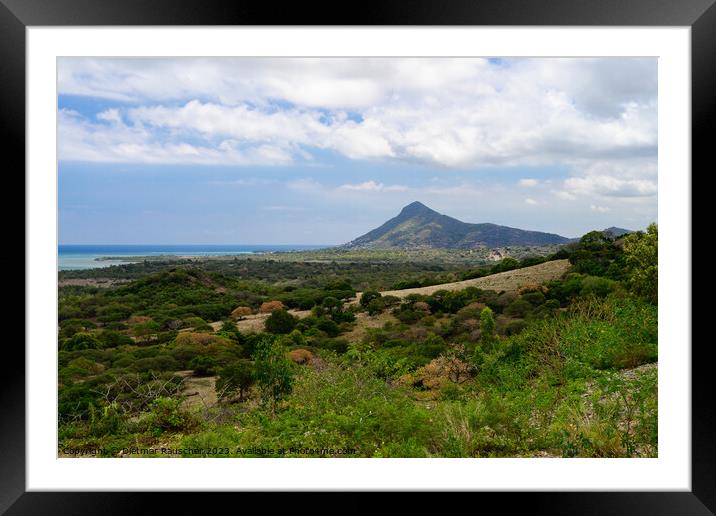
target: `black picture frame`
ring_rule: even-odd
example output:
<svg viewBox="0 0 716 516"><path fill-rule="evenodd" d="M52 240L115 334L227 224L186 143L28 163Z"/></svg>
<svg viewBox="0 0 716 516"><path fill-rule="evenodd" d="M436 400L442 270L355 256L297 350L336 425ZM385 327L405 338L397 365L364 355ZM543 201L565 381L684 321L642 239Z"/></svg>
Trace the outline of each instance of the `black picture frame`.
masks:
<svg viewBox="0 0 716 516"><path fill-rule="evenodd" d="M25 168L25 94L26 26L199 25L424 25L691 26L692 120L692 182L698 168L705 174L711 143L709 138L716 116L716 0L497 0L403 1L374 0L351 4L310 4L294 2L279 6L269 2L193 0L0 0L0 102L2 117L0 133L6 146L5 159L6 180ZM452 495L478 497L479 502L462 500L477 510L487 501L498 503L501 511L523 507L536 514L713 514L716 509L716 409L711 399L711 363L707 358L708 340L692 348L692 491L683 492L492 493ZM229 493L168 493L141 496L134 493L27 493L25 486L25 355L16 342L11 367L3 367L4 389L0 390L0 443L0 511L9 514L108 514L145 513L151 510L146 497L160 497L163 513L181 513L207 506L205 496L211 496L211 505L226 503ZM341 503L341 512L364 513L380 505L373 494L350 493ZM270 504L287 503L295 510L303 506L302 495L272 495ZM425 499L421 493L404 498L404 511L425 508ZM241 504L253 502L256 494L241 494ZM17 207L6 216L5 222L17 220ZM323 497L321 505L330 511L333 504ZM321 512L319 505L309 504L310 512ZM24 191L24 180L15 191Z"/></svg>

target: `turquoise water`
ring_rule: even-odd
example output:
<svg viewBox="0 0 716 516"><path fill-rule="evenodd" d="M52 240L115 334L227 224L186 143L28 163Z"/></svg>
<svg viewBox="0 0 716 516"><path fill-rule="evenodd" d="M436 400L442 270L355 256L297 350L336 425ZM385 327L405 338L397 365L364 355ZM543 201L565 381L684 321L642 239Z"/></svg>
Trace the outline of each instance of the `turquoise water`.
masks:
<svg viewBox="0 0 716 516"><path fill-rule="evenodd" d="M170 255L181 256L207 256L240 255L276 251L291 251L319 249L329 247L325 245L58 245L58 270L74 270L105 267L129 262L121 260L97 260L97 258L108 257L123 257Z"/></svg>

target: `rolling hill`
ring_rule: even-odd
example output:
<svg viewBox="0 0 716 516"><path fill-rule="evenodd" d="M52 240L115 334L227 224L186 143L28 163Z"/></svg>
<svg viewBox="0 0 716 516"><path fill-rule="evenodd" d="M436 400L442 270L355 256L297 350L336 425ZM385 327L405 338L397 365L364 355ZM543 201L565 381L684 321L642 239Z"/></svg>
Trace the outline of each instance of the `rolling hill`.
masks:
<svg viewBox="0 0 716 516"><path fill-rule="evenodd" d="M348 248L385 249L398 248L441 248L468 249L480 247L523 246L536 245L563 244L570 242L570 239L555 234L518 229L489 223L467 223L439 213L416 201L404 207L398 215L377 228L343 245Z"/></svg>

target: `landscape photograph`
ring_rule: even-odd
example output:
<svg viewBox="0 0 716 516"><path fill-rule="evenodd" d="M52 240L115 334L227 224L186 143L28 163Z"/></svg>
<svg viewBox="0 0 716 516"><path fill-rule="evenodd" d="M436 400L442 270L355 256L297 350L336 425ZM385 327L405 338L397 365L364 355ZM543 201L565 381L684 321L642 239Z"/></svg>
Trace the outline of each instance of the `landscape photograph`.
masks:
<svg viewBox="0 0 716 516"><path fill-rule="evenodd" d="M657 58L468 58L66 57L57 59L57 342L57 407L58 458L658 458L658 93Z"/></svg>

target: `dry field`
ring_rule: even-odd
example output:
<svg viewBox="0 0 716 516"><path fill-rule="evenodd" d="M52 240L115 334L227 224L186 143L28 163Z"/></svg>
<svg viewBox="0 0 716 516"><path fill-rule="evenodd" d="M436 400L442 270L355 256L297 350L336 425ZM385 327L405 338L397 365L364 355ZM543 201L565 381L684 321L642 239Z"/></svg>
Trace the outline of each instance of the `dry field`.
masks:
<svg viewBox="0 0 716 516"><path fill-rule="evenodd" d="M271 315L268 313L260 313L247 316L236 322L236 325L239 330L245 332L260 332L265 331L265 321ZM289 313L299 318L303 318L309 316L312 312L309 310L289 310ZM222 325L222 321L208 323L216 331L220 329Z"/></svg>
<svg viewBox="0 0 716 516"><path fill-rule="evenodd" d="M505 291L517 291L520 287L530 284L539 284L559 278L565 274L570 266L569 260L555 260L532 266L473 279L463 281L409 289L385 291L381 295L389 295L402 298L412 294L430 295L440 290L460 290L470 287L476 287L484 290ZM356 298L353 302L359 301L361 293L358 293Z"/></svg>
<svg viewBox="0 0 716 516"><path fill-rule="evenodd" d="M58 281L58 287L71 286L87 286L92 287L105 288L120 284L132 282L131 280L125 279L97 278L66 278Z"/></svg>

